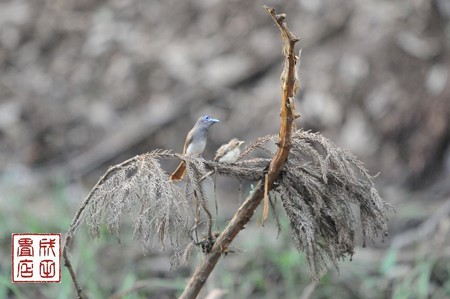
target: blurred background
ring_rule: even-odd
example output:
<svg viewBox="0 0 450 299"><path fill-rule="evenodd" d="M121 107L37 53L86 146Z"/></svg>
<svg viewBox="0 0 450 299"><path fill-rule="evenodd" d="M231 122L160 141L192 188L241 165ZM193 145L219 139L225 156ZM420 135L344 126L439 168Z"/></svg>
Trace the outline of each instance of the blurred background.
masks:
<svg viewBox="0 0 450 299"><path fill-rule="evenodd" d="M204 288L200 298L372 298L450 298L450 2L446 0L338 0L252 1L38 0L2 0L0 7L0 298L75 298L75 293L66 268L60 284L10 284L10 233L41 232L65 232L82 200L107 168L135 155L159 148L181 152L186 134L199 116L206 113L220 119L221 123L212 127L204 157L211 160L217 147L234 137L249 142L257 137L278 132L282 62L280 33L262 7L263 3L272 5L280 12L286 12L290 29L302 39L297 45L303 49L300 73L301 87L295 106L302 116L297 121L297 127L319 132L359 157L374 176L379 172L376 183L381 195L398 210L390 219L390 237L384 241L358 246L352 261L342 261L339 272L332 268L319 284L310 281L306 261L295 249L290 239L287 220L281 212L282 232L278 237L274 225L256 225L260 210L233 244L235 253L223 258ZM107 298L111 295L130 290L126 298L175 298L181 291L202 253L194 251L187 266L170 271L170 254L156 249L145 256L139 243L126 233L120 244L108 233L93 243L84 226L77 233L72 253L73 261L82 286L91 298ZM239 181L217 178L217 195L222 229L239 204ZM170 171L175 167L176 161L165 166Z"/></svg>

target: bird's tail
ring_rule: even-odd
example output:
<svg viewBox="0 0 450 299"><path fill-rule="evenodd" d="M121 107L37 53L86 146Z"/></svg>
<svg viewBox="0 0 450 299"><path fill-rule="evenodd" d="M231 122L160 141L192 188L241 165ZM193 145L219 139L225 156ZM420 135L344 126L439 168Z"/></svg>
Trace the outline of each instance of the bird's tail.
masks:
<svg viewBox="0 0 450 299"><path fill-rule="evenodd" d="M178 181L182 179L185 173L186 169L186 163L183 161L182 161L174 172L171 174L170 179L172 181Z"/></svg>

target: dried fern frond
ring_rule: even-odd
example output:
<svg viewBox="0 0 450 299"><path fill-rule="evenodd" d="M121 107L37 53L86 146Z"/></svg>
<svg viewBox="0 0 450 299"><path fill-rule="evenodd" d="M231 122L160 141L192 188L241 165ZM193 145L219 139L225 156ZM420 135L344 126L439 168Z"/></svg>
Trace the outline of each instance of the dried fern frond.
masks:
<svg viewBox="0 0 450 299"><path fill-rule="evenodd" d="M277 189L282 199L282 203L289 218L292 236L297 248L306 253L312 276L316 278L331 264L337 266L337 260L354 253L357 220L361 219L362 231L364 239L387 235L387 213L393 210L391 206L382 200L374 186L372 178L359 160L347 151L340 148L319 134L298 130L292 136L293 145ZM359 215L355 214L353 204L359 206Z"/></svg>
<svg viewBox="0 0 450 299"><path fill-rule="evenodd" d="M205 200L206 197L203 188L201 178L205 176L208 172L207 165L203 158L189 157L185 159L186 163L186 178L185 176L186 184L186 197L196 196L194 194Z"/></svg>
<svg viewBox="0 0 450 299"><path fill-rule="evenodd" d="M309 264L312 276L317 279L326 267L333 265L337 267L337 261L342 258L353 254L356 243L355 238L358 228L357 223L361 223L361 228L364 239L387 235L387 214L394 210L391 206L381 199L373 183L373 177L369 175L363 164L353 155L347 151L338 147L332 142L319 134L301 130L295 130L292 135L292 146L287 162L284 166L279 179L275 183L274 198L281 198L285 210L289 218L292 237L297 248L305 253ZM209 165L215 167L220 174L237 176L242 179L262 179L271 160L250 158L230 165ZM257 139L246 148L240 157L246 157L255 150L268 147L270 143L279 143L278 135L269 135Z"/></svg>
<svg viewBox="0 0 450 299"><path fill-rule="evenodd" d="M221 175L226 176L235 177L239 179L256 181L262 178L264 173L270 162L270 159L256 158L252 158L247 160L241 160L234 163L224 163L209 161L204 161L204 164L210 169L215 171Z"/></svg>
<svg viewBox="0 0 450 299"><path fill-rule="evenodd" d="M263 145L265 145L269 142L274 141L279 136L275 135L265 135L267 136L260 137L256 139L247 146L246 147L242 152L239 158L239 160L243 158L244 157L246 157L251 153L258 149L259 149L267 151L269 150Z"/></svg>
<svg viewBox="0 0 450 299"><path fill-rule="evenodd" d="M130 163L119 168L108 176L93 192L89 203L86 208L86 222L93 237L99 237L99 227L103 221L112 233L118 236L120 221L125 211L134 221L134 236L142 242L143 246L147 249L154 245L156 239L163 247L169 244L174 247L176 252L180 250L180 242L187 230L189 217L189 205L181 189L169 181L168 175L161 167L158 160L162 157L177 157L177 155L162 151L154 151L137 157Z"/></svg>
<svg viewBox="0 0 450 299"><path fill-rule="evenodd" d="M292 237L298 250L305 252L313 277L317 278L324 269L333 265L337 267L337 260L353 254L356 243L357 223L361 223L361 228L364 239L387 235L387 213L393 210L389 204L382 200L375 188L372 178L359 160L347 151L340 148L320 134L296 129L292 134L292 147L286 163L270 194L270 199L280 199L289 218ZM192 214L190 208L194 202L203 207L207 220L208 234L211 235L212 220L202 185L202 181L212 170L221 175L235 177L239 180L258 180L263 179L271 159L253 158L247 156L257 149L264 149L277 143L280 139L275 135L269 135L258 139L248 146L241 156L246 158L231 164L209 161L197 156L188 157L166 151L156 151L142 155L111 173L93 192L92 198L87 208L88 214L86 220L93 236L98 236L99 226L102 222L106 223L109 230L118 236L120 220L125 211L135 220L135 235L148 249L156 240L164 247L167 243L175 248L174 266L182 255L180 247L181 239L188 236L188 223L192 223ZM175 159L182 159L186 162L185 191L170 181L168 176L159 164L159 159Z"/></svg>

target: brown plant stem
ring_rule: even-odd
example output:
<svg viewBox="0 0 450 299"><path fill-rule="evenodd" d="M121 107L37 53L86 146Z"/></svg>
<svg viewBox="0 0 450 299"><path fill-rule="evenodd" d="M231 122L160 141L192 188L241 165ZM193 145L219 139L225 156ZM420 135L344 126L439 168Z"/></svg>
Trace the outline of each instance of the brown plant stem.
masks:
<svg viewBox="0 0 450 299"><path fill-rule="evenodd" d="M275 22L280 30L283 43L284 69L281 77L282 85L280 138L277 151L272 159L268 169L268 185L270 189L272 184L276 181L286 160L292 145L291 140L292 125L295 118L294 103L293 99L298 86L296 68L296 63L298 58L295 54L294 49L295 44L299 39L294 36L288 28L284 21L286 14L276 14L274 8L264 6L265 9ZM197 267L180 298L185 299L196 298L201 289L223 253L225 252L232 241L251 218L255 210L262 200L264 196L264 182L260 180L253 191L247 198L235 214L225 229L217 239L210 253L204 256L201 262Z"/></svg>

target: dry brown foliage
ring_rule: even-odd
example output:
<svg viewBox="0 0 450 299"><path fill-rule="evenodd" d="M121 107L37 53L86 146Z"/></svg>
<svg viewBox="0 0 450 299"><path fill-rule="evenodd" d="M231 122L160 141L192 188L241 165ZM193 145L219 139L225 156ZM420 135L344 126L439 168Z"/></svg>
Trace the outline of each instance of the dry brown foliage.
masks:
<svg viewBox="0 0 450 299"><path fill-rule="evenodd" d="M289 219L292 237L296 247L306 255L311 271L312 276L316 278L327 266L334 265L337 269L337 261L343 257L353 255L356 243L355 238L360 222L364 239L387 235L387 213L392 210L391 206L381 199L374 185L373 180L361 162L346 150L341 149L320 134L297 129L292 136L292 147L287 161L270 195L272 200L280 200ZM167 245L173 246L176 259L182 255L183 246L189 238L189 230L194 224L195 212L191 207L197 204L196 200L207 201L202 186L203 177L213 170L221 175L235 177L241 180L258 180L263 178L269 164L270 160L250 156L256 149L263 148L268 149L270 144L278 142L278 136L270 135L256 140L248 146L238 162L231 164L207 161L200 157L186 157L166 151L155 151L135 157L132 162L109 174L94 191L86 208L86 222L93 237L98 237L100 224L105 223L110 231L119 236L121 218L126 214L134 220L135 237L140 240L145 248L150 248L157 241L163 248ZM186 184L176 184L170 181L167 173L161 168L160 159L183 158L187 163Z"/></svg>

